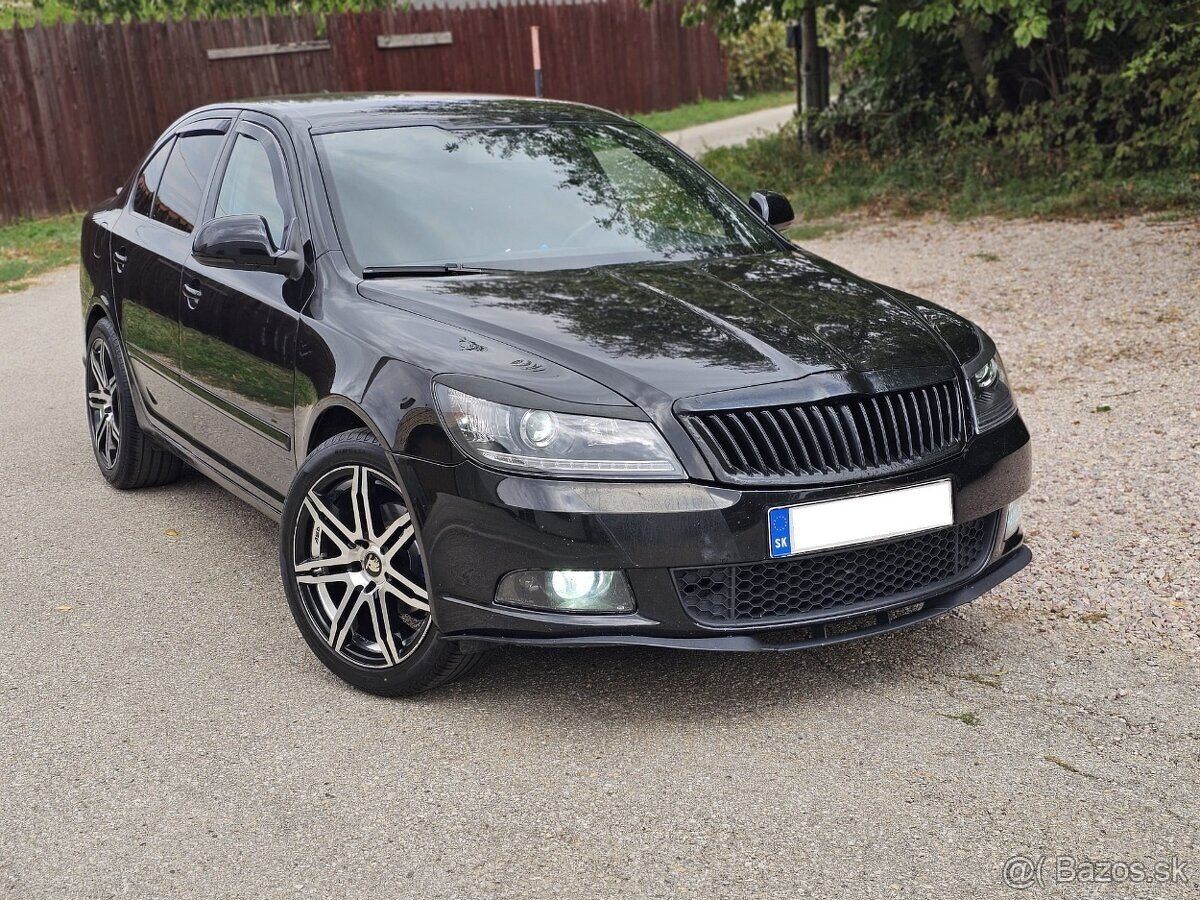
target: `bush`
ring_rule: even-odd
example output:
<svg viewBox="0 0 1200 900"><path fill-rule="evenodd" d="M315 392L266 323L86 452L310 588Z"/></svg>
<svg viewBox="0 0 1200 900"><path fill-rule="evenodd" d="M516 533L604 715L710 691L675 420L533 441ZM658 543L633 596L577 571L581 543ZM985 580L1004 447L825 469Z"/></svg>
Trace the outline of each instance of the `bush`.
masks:
<svg viewBox="0 0 1200 900"><path fill-rule="evenodd" d="M721 43L728 71L728 89L731 94L745 95L786 90L795 86L795 55L786 45L786 26L765 13L757 21L740 33L723 35Z"/></svg>
<svg viewBox="0 0 1200 900"><path fill-rule="evenodd" d="M924 144L961 148L989 141L1016 164L1031 168L1113 175L1200 164L1200 11L1192 2L1145 3L1140 0L1075 0L1071 4L1038 0L932 0L921 5L884 0L868 12L859 8L834 37L847 51L839 107L817 118L815 131L834 146L854 144L875 155Z"/></svg>
<svg viewBox="0 0 1200 900"><path fill-rule="evenodd" d="M1002 143L986 140L908 146L874 153L859 145L841 143L820 154L802 149L793 124L779 133L737 147L714 149L704 155L701 162L742 197L755 189L778 189L790 197L801 221L817 222L862 209L872 213L912 214L935 210L957 217L984 215L1057 217L1092 216L1154 211L1178 211L1188 215L1200 210L1200 174L1177 165L1128 174L1100 174L1056 163L1047 166L1008 151Z"/></svg>

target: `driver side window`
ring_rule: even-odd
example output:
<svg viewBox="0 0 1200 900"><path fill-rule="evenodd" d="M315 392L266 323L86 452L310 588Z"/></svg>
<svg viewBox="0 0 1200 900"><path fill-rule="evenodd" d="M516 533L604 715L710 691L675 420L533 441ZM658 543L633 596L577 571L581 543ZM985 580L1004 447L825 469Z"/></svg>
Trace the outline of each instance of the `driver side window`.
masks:
<svg viewBox="0 0 1200 900"><path fill-rule="evenodd" d="M238 133L222 182L216 205L215 216L252 214L262 216L266 221L270 236L276 248L281 245L284 230L290 217L291 208L281 155L277 147L244 133Z"/></svg>

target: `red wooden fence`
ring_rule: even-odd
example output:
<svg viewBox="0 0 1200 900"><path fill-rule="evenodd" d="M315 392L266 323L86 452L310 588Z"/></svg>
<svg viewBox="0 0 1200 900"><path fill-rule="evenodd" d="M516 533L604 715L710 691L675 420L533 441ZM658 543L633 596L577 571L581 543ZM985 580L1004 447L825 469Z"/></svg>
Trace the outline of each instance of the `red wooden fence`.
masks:
<svg viewBox="0 0 1200 900"><path fill-rule="evenodd" d="M387 11L327 16L322 30L315 16L91 25L73 24L0 31L0 222L90 206L122 183L154 138L178 115L201 104L246 97L330 91L457 91L528 95L533 85L529 26L540 25L545 92L549 97L582 101L627 112L666 108L703 97L718 97L725 87L725 72L717 41L709 29L680 27L680 1L659 2L647 10L636 0L603 0L596 2ZM329 49L210 60L208 50L326 40ZM378 48L379 35L451 32L451 44L395 49Z"/></svg>

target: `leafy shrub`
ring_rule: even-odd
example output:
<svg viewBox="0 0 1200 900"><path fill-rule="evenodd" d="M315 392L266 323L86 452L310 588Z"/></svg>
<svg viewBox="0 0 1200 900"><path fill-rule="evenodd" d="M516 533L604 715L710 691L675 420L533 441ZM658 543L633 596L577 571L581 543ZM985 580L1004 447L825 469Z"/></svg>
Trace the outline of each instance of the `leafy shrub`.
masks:
<svg viewBox="0 0 1200 900"><path fill-rule="evenodd" d="M923 147L963 148L982 143L995 148L1007 163L1042 171L1121 175L1167 166L1200 166L1200 3L1195 0L817 0L819 35L837 61L838 100L833 109L814 116L811 129L831 147L855 147L875 157ZM688 17L714 22L723 35L759 27L764 13L780 21L798 15L808 0L691 0Z"/></svg>
<svg viewBox="0 0 1200 900"><path fill-rule="evenodd" d="M721 42L728 72L728 89L730 93L745 95L785 90L795 85L795 60L793 52L786 45L786 26L765 13L743 31L723 35Z"/></svg>

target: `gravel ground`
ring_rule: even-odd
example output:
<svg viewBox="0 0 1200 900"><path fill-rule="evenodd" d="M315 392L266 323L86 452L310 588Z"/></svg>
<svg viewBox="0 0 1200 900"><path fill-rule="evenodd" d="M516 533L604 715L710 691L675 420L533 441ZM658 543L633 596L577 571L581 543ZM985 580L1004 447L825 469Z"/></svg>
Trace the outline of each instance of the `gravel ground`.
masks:
<svg viewBox="0 0 1200 900"><path fill-rule="evenodd" d="M841 648L786 655L707 655L648 650L502 651L471 679L415 701L386 701L352 692L317 665L294 628L277 581L274 525L197 475L165 488L123 495L106 488L84 439L76 273L64 269L0 304L0 533L6 537L0 560L0 894L17 897L575 897L622 896L1015 897L1001 876L1009 857L1182 862L1190 884L1069 885L1028 895L1108 897L1200 897L1200 688L1197 683L1197 373L1200 229L1130 221L1088 225L909 222L866 226L812 246L847 266L941 300L978 318L1003 346L1036 440L1037 472L1029 510L1035 565L982 600L928 626Z"/></svg>
<svg viewBox="0 0 1200 900"><path fill-rule="evenodd" d="M965 226L944 222L881 224L807 246L863 274L941 303L974 319L994 337L1003 355L1035 442L1035 480L1027 506L1035 563L1025 576L992 593L988 602L1048 626L1056 618L1078 619L1119 642L1145 642L1197 652L1200 642L1200 223L1164 224L1136 219L1103 223L1024 225L994 221Z"/></svg>

